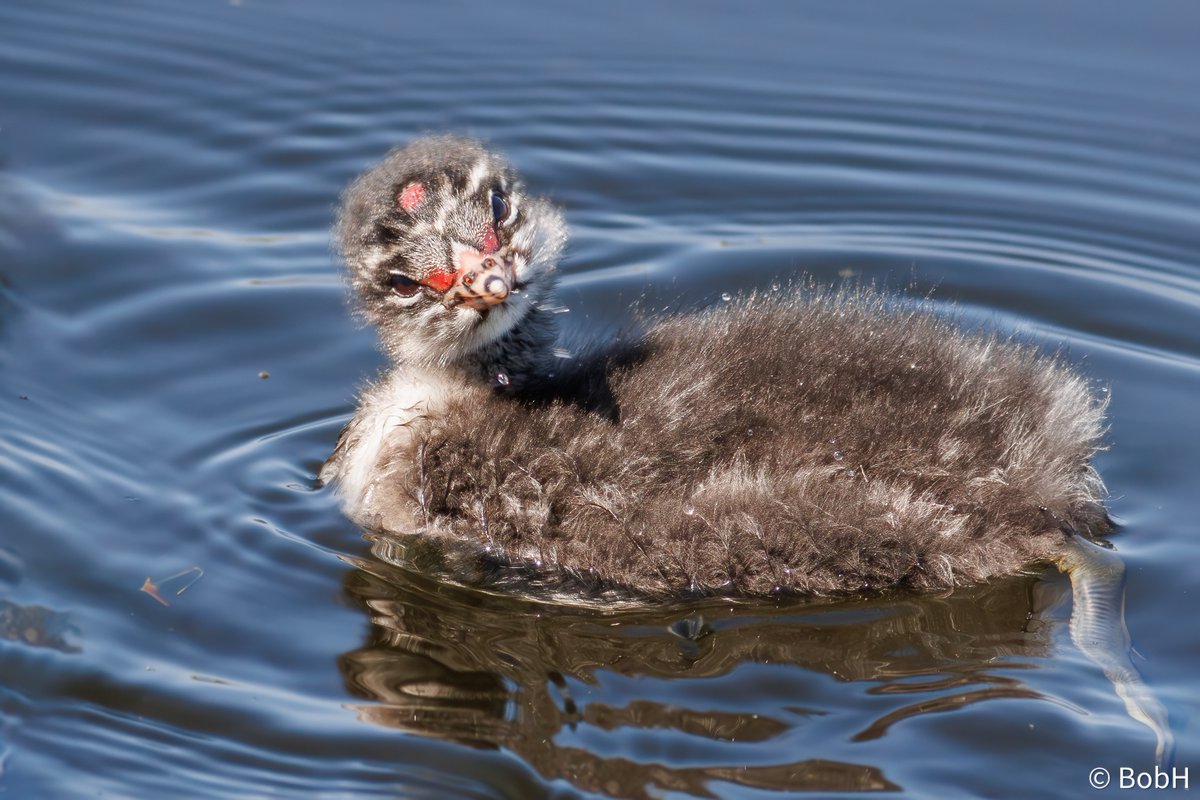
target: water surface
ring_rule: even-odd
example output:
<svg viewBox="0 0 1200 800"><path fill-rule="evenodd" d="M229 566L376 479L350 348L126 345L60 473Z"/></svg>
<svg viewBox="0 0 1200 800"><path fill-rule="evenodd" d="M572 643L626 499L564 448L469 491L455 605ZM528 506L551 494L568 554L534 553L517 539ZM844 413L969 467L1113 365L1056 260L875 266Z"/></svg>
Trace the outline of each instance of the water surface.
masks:
<svg viewBox="0 0 1200 800"><path fill-rule="evenodd" d="M915 797L1083 795L1092 767L1151 769L1154 741L1068 637L1069 585L1053 570L932 596L772 604L709 603L615 611L571 609L443 585L410 569L347 522L312 479L353 407L355 387L383 366L371 335L350 320L326 233L340 187L393 144L435 129L482 136L507 152L529 182L562 204L575 236L563 269L564 322L573 333L622 325L634 304L690 308L806 273L825 285L867 281L929 297L948 313L1059 349L1111 396L1111 449L1097 459L1123 530L1113 539L1129 570L1127 615L1147 682L1171 712L1182 767L1197 767L1196 595L1200 365L1200 11L1193 3L805 4L630 3L552 10L530 3L403 6L382 2L13 2L0 8L0 786L12 797L763 797L798 792L902 791ZM139 590L150 576L169 606Z"/></svg>

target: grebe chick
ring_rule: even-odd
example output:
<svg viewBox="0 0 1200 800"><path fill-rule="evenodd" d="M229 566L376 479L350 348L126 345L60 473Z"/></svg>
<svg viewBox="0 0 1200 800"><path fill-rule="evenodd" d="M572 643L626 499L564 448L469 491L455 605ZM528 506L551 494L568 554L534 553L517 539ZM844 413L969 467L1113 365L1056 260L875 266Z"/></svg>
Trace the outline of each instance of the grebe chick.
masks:
<svg viewBox="0 0 1200 800"><path fill-rule="evenodd" d="M552 292L567 230L555 207L527 194L510 166L473 140L432 136L395 150L346 189L336 231L360 314L376 327L392 367L366 391L319 478L335 485L347 515L447 574L577 600L703 595L829 594L891 589L942 589L1053 562L1069 574L1074 589L1071 638L1110 678L1131 716L1155 731L1159 764L1172 762L1173 740L1166 713L1137 674L1123 617L1123 566L1116 556L1081 537L1108 529L1103 484L1089 462L1102 444L1104 404L1069 366L1012 342L961 332L945 321L868 292L759 294L651 325L637 341L594 349L570 362L557 358Z"/></svg>
<svg viewBox="0 0 1200 800"><path fill-rule="evenodd" d="M997 338L964 334L924 311L905 310L872 293L754 295L696 314L670 317L618 351L599 350L569 363L555 357L554 315L546 310L566 233L560 214L544 200L529 196L507 164L474 141L436 136L395 151L348 187L338 223L340 246L361 313L378 331L393 367L367 391L320 477L336 484L348 515L365 528L422 535L493 569L494 577L647 596L687 593L820 594L893 588L935 589L987 579L1058 558L1073 533L1104 530L1103 486L1089 461L1101 445L1103 405L1068 366Z"/></svg>

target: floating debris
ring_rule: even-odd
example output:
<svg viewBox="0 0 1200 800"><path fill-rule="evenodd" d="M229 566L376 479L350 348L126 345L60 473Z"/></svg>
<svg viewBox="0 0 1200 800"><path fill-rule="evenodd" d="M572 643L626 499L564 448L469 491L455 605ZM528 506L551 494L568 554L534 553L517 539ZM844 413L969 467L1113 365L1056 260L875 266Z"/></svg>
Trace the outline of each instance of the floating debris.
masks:
<svg viewBox="0 0 1200 800"><path fill-rule="evenodd" d="M150 577L146 578L140 590L148 594L164 606L169 606L170 602L160 594L159 585L178 580L190 575L195 575L173 594L177 597L189 588L204 575L204 570L197 566L193 566L154 582Z"/></svg>

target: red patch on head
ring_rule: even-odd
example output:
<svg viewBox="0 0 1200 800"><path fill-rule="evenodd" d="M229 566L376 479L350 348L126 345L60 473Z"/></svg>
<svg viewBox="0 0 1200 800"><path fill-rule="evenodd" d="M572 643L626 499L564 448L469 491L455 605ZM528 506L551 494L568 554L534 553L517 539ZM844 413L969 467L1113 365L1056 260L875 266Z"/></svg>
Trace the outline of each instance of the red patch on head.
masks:
<svg viewBox="0 0 1200 800"><path fill-rule="evenodd" d="M499 247L499 243L498 238L493 227L488 226L485 231L482 246L482 253L489 254L496 251Z"/></svg>
<svg viewBox="0 0 1200 800"><path fill-rule="evenodd" d="M427 286L441 293L444 293L455 283L456 273L442 270L435 270L428 275L423 282Z"/></svg>
<svg viewBox="0 0 1200 800"><path fill-rule="evenodd" d="M404 210L410 212L414 210L423 200L425 192L425 187L420 182L414 182L406 185L396 196L397 204Z"/></svg>

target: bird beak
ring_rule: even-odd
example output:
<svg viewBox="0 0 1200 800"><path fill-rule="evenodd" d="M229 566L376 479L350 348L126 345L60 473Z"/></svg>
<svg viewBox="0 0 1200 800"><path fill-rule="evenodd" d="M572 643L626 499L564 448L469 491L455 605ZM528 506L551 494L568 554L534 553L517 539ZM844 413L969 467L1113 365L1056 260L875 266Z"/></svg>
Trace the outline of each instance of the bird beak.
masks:
<svg viewBox="0 0 1200 800"><path fill-rule="evenodd" d="M515 281L513 258L500 252L485 254L466 250L459 255L459 268L454 282L444 295L443 305L449 309L461 305L481 311L505 301L513 291Z"/></svg>

